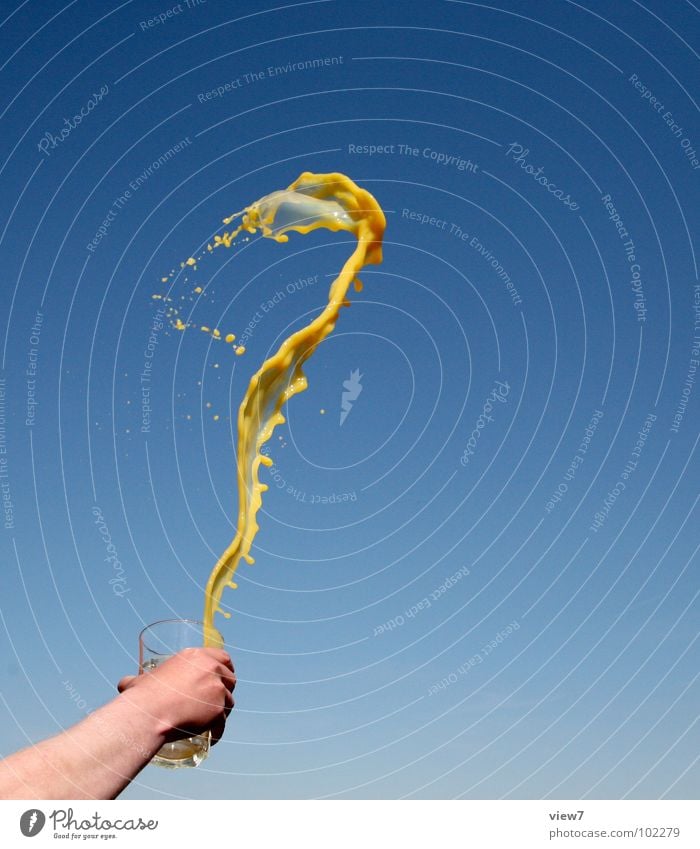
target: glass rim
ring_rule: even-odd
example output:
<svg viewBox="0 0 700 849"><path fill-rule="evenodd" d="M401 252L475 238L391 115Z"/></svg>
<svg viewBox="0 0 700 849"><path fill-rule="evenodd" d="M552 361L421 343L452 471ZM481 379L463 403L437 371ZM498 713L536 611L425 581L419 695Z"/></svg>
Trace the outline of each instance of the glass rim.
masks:
<svg viewBox="0 0 700 849"><path fill-rule="evenodd" d="M204 622L201 620L186 618L173 618L169 619L157 620L144 627L139 633L139 643L146 649L153 654L160 655L164 655L167 653L160 651L158 651L148 646L144 638L147 631L155 626L161 625L178 623L204 626Z"/></svg>

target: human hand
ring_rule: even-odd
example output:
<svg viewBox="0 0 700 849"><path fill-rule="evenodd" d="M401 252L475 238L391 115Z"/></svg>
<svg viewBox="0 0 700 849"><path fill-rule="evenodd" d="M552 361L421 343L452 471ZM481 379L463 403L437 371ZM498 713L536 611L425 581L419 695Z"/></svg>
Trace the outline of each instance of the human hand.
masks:
<svg viewBox="0 0 700 849"><path fill-rule="evenodd" d="M223 649L209 648L188 648L169 658L150 671L134 676L126 676L119 681L117 688L125 697L135 702L158 722L160 731L168 742L187 736L192 736L211 730L213 743L217 742L223 734L226 719L234 705L232 694L236 681L234 670L230 656Z"/></svg>

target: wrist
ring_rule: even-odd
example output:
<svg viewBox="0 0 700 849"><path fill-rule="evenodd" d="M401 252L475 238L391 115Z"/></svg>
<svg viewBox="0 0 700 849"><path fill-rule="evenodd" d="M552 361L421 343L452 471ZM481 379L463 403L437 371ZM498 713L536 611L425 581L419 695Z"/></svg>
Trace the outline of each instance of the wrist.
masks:
<svg viewBox="0 0 700 849"><path fill-rule="evenodd" d="M173 725L169 718L154 699L137 687L132 687L124 692L115 700L123 706L127 724L132 728L133 732L144 739L145 744L155 752L166 743L173 730Z"/></svg>

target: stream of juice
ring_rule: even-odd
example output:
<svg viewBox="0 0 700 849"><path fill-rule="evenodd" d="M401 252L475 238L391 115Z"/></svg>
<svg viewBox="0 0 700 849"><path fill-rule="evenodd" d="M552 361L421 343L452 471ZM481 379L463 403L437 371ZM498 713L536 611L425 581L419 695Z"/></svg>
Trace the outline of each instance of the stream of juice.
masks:
<svg viewBox="0 0 700 849"><path fill-rule="evenodd" d="M308 387L302 367L320 342L335 328L341 306L348 305L347 292L352 283L358 292L362 286L357 275L366 264L379 264L382 260L382 240L386 223L384 214L373 196L341 173L317 174L305 172L285 190L273 192L223 222L227 225L237 222L234 229L215 238L215 244L229 247L240 232L254 233L260 231L263 236L286 243L289 230L304 234L319 228L349 231L357 238L357 245L330 287L327 305L313 321L287 338L272 357L266 359L251 380L238 412L238 449L237 458L238 514L236 535L212 569L205 591L204 620L205 644L211 646L222 645L213 620L217 612L229 617L219 606L225 587L237 588L233 578L241 559L251 564L255 561L249 552L258 528L256 515L262 503L262 493L269 487L259 481L259 465L272 466L272 457L261 454L261 448L271 437L275 427L286 420L280 409L291 397Z"/></svg>

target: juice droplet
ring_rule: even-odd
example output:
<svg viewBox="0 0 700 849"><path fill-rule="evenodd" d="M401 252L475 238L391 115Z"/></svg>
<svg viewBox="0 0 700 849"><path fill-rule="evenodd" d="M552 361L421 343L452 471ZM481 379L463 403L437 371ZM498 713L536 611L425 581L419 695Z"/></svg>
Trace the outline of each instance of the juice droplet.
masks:
<svg viewBox="0 0 700 849"><path fill-rule="evenodd" d="M228 333L225 338L226 343L231 343L236 340L234 339L236 338L234 334Z"/></svg>
<svg viewBox="0 0 700 849"><path fill-rule="evenodd" d="M240 356L240 355L244 354L246 350L245 346L238 345L235 349L235 354Z"/></svg>

